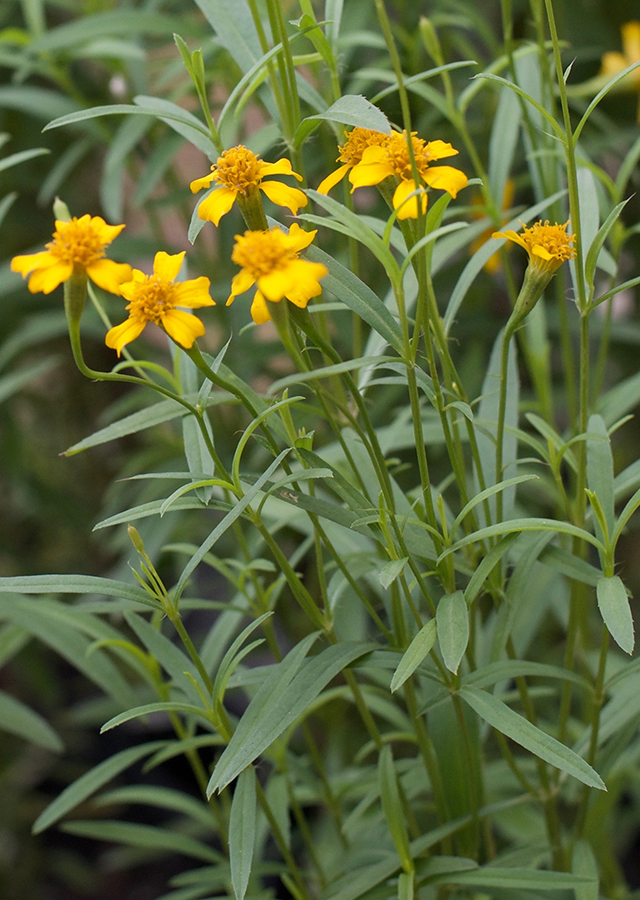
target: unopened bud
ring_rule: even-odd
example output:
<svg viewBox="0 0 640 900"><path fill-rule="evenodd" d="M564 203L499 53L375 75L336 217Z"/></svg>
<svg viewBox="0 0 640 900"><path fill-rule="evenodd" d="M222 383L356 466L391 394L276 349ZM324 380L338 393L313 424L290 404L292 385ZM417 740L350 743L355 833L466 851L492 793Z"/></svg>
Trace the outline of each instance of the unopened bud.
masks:
<svg viewBox="0 0 640 900"><path fill-rule="evenodd" d="M66 203L56 196L53 205L54 220L66 222L71 221L71 215Z"/></svg>
<svg viewBox="0 0 640 900"><path fill-rule="evenodd" d="M420 35L424 46L428 53L437 65L444 65L444 60L442 50L437 33L430 19L421 16L419 27Z"/></svg>

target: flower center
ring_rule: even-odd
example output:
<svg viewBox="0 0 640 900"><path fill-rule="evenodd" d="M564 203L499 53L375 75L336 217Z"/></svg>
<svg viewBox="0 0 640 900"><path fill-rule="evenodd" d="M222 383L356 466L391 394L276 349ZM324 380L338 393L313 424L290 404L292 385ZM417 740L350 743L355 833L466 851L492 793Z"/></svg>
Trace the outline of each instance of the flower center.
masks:
<svg viewBox="0 0 640 900"><path fill-rule="evenodd" d="M402 133L394 132L389 138L385 148L389 162L392 167L397 178L401 181L408 181L413 179L411 162L406 135ZM418 173L423 176L433 157L426 142L412 133L411 137L413 152Z"/></svg>
<svg viewBox="0 0 640 900"><path fill-rule="evenodd" d="M566 233L568 222L563 225L551 224L547 220L543 223L538 221L531 227L525 226L523 238L531 248L537 245L541 246L551 255L561 261L572 259L575 253L572 243L575 237Z"/></svg>
<svg viewBox="0 0 640 900"><path fill-rule="evenodd" d="M70 222L58 222L56 230L53 235L53 241L46 245L47 249L62 262L87 267L104 256L106 243L100 236L91 222L80 223L75 216Z"/></svg>
<svg viewBox="0 0 640 900"><path fill-rule="evenodd" d="M147 277L147 281L136 283L132 300L126 307L132 317L157 324L161 324L164 315L171 309L175 308L174 295L174 284L164 281L157 275Z"/></svg>
<svg viewBox="0 0 640 900"><path fill-rule="evenodd" d="M227 187L233 188L245 196L257 187L262 179L261 170L263 164L259 157L242 145L239 145L223 152L212 169L215 173L216 180Z"/></svg>
<svg viewBox="0 0 640 900"><path fill-rule="evenodd" d="M295 249L288 245L288 238L283 232L276 228L266 232L248 231L242 236L236 236L236 242L232 254L232 261L249 272L254 280L285 266L299 255Z"/></svg>
<svg viewBox="0 0 640 900"><path fill-rule="evenodd" d="M380 145L384 146L390 138L390 136L381 132L356 127L348 134L344 144L338 148L340 153L338 160L343 163L354 166L361 161L363 153L367 147Z"/></svg>

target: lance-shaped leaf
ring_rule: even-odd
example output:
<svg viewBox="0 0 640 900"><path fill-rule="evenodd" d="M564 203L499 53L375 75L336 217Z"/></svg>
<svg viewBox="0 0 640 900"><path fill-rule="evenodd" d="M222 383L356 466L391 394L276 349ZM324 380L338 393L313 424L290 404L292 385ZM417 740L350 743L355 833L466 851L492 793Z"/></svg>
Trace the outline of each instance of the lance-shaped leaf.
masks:
<svg viewBox="0 0 640 900"><path fill-rule="evenodd" d="M446 666L452 673L457 673L461 661L464 655L469 639L469 629L468 610L463 592L460 590L450 594L443 596L438 603L436 614L436 620L439 646Z"/></svg>
<svg viewBox="0 0 640 900"><path fill-rule="evenodd" d="M620 648L631 655L634 647L634 624L626 590L619 576L615 575L610 577L603 577L599 579L596 588L597 601L604 622L609 632Z"/></svg>
<svg viewBox="0 0 640 900"><path fill-rule="evenodd" d="M246 893L252 866L255 842L256 820L256 795L255 774L252 767L248 766L239 776L232 800L229 825L229 845L231 876L233 888L237 900L243 900Z"/></svg>

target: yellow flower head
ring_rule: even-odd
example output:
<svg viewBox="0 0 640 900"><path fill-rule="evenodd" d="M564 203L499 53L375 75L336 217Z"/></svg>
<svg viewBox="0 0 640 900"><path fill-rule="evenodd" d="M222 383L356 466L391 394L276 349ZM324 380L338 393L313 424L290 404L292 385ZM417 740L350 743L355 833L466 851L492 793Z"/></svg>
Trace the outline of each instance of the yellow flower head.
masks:
<svg viewBox="0 0 640 900"><path fill-rule="evenodd" d="M393 197L393 206L398 212L398 219L418 218L418 196L409 196L420 190L423 213L427 206L427 195L422 185L416 185L413 175L406 132L393 132L382 145L369 147L364 150L361 160L351 170L349 179L354 188L378 184L391 176L398 182ZM411 138L413 152L420 181L431 187L446 191L454 197L468 182L467 176L458 169L448 166L431 166L431 162L455 155L459 152L450 145L440 140L427 142L412 133Z"/></svg>
<svg viewBox="0 0 640 900"><path fill-rule="evenodd" d="M621 29L623 52L608 52L603 55L600 74L612 78L629 66L640 61L640 21L632 21L623 25ZM622 85L640 92L640 66L622 80ZM640 123L640 104L638 110L638 120Z"/></svg>
<svg viewBox="0 0 640 900"><path fill-rule="evenodd" d="M152 275L148 276L134 268L131 279L120 286L120 292L128 302L129 319L110 329L105 338L106 345L120 354L124 346L138 337L149 322L160 325L174 341L189 350L196 338L203 335L205 331L204 325L197 317L177 307L197 308L216 305L209 294L210 282L208 278L202 277L176 284L174 280L179 272L186 252L170 255L161 251L155 255Z"/></svg>
<svg viewBox="0 0 640 900"><path fill-rule="evenodd" d="M565 261L575 258L575 250L571 243L575 240L575 235L567 234L568 220L564 225L550 224L548 220L544 222L538 221L532 226L523 225L523 230L521 234L511 230L504 232L495 232L492 236L496 238L506 238L518 244L526 250L529 256L530 264L540 271L553 274Z"/></svg>
<svg viewBox="0 0 640 900"><path fill-rule="evenodd" d="M309 300L322 292L318 281L328 273L324 265L298 258L300 254L312 241L317 231L305 232L294 222L288 234L276 227L266 231L248 231L235 237L236 243L231 258L242 270L234 277L227 305L231 304L237 295L242 294L256 283L258 288L255 294L251 309L252 318L258 325L271 319L266 301L277 302L285 298L301 308L305 308Z"/></svg>
<svg viewBox="0 0 640 900"><path fill-rule="evenodd" d="M329 190L342 180L348 171L360 162L364 152L368 147L384 145L390 136L382 132L356 127L347 134L345 143L338 147L339 155L336 161L343 163L341 166L323 180L318 187L318 193L327 194Z"/></svg>
<svg viewBox="0 0 640 900"><path fill-rule="evenodd" d="M221 218L229 211L238 197L246 198L260 190L277 205L286 207L295 215L299 209L307 204L307 198L301 190L287 186L277 181L262 182L267 175L289 175L302 182L302 176L293 171L289 159L283 158L274 163L268 163L242 145L224 151L211 168L211 174L191 182L190 187L193 193L210 186L213 181L219 186L199 204L198 214L201 219L212 222L217 226Z"/></svg>
<svg viewBox="0 0 640 900"><path fill-rule="evenodd" d="M105 247L112 242L125 226L121 225L110 226L100 217L92 217L87 214L79 218L74 217L69 221L56 221L53 240L46 245L46 250L34 254L15 256L11 262L11 271L22 273L23 278L29 275L28 288L31 293L42 292L47 294L69 279L74 272L78 274L84 272L101 288L113 293L119 293L119 284L131 278L131 267L126 264L119 264L105 258Z"/></svg>

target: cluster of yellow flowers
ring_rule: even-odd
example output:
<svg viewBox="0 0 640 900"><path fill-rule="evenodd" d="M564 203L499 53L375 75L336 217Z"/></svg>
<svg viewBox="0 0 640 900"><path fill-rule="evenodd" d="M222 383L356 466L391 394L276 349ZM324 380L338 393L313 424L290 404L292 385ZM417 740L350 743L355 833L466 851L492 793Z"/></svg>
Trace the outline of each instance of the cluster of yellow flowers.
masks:
<svg viewBox="0 0 640 900"><path fill-rule="evenodd" d="M53 239L42 252L14 257L10 267L29 279L29 291L49 293L70 278L90 279L103 289L123 297L127 302L128 319L107 331L106 344L120 355L124 346L138 337L149 322L160 325L175 342L188 349L205 330L201 320L185 310L216 305L210 294L210 280L205 277L175 283L186 254L156 253L152 275L105 258L105 250L125 226L110 226L100 217L85 216L57 222ZM416 217L427 208L427 187L444 190L454 197L468 182L466 175L455 167L431 164L459 153L443 140L427 142L415 135L394 131L389 134L355 127L339 149L339 168L322 181L317 190L325 194L348 174L353 188L378 184L401 220ZM302 309L321 292L320 280L328 273L324 265L300 258L303 251L311 244L317 231L306 232L294 222L287 233L278 227L249 230L236 236L232 259L241 269L234 278L227 304L256 285L250 314L257 324L270 320L269 305L285 298ZM200 203L198 216L217 225L236 202L246 218L258 209L258 219L266 225L259 192L294 215L309 202L302 190L265 177L277 175L303 180L286 157L269 164L241 144L222 153L207 175L190 183L192 192L214 187ZM493 235L511 239L527 249L532 263L553 270L574 254L565 227L544 222L525 229L522 235L510 231Z"/></svg>

